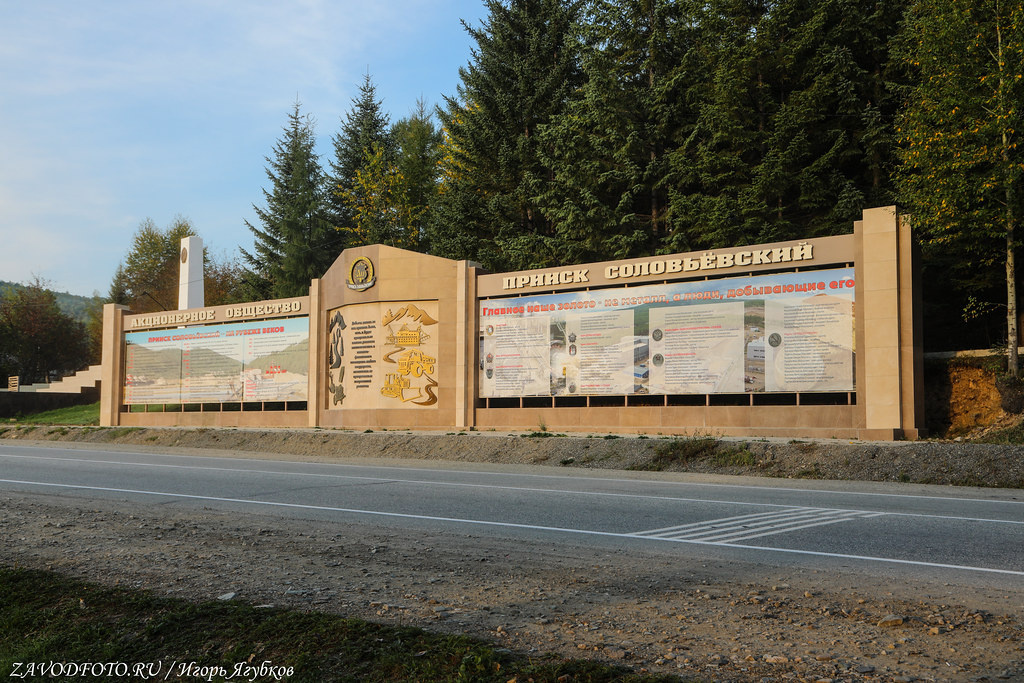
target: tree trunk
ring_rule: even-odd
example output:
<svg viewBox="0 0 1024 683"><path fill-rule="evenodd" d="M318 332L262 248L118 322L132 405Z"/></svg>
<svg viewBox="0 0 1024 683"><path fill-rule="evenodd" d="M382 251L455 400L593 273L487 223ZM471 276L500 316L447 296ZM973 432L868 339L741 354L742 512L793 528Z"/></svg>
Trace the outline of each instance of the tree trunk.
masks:
<svg viewBox="0 0 1024 683"><path fill-rule="evenodd" d="M1012 203L1013 197L1012 190L1007 187L1007 225L1006 232L1007 238L1006 271L1007 297L1007 321L1008 371L1009 375L1015 378L1019 376L1018 363L1018 343L1016 279L1015 270L1015 225L1016 219Z"/></svg>
<svg viewBox="0 0 1024 683"><path fill-rule="evenodd" d="M1004 126L1002 134L1002 143L1001 156L1004 163L1006 210L1006 250L1007 320L1008 374L1016 379L1019 375L1018 362L1018 346L1017 307L1015 263L1015 239L1016 217L1014 209L1015 198L1010 160L1010 142L1007 130ZM1000 24L997 20L997 66L999 73L999 102L1001 113L1007 111L1005 99L1005 83L1003 47ZM998 2L996 11L997 19L1001 18Z"/></svg>

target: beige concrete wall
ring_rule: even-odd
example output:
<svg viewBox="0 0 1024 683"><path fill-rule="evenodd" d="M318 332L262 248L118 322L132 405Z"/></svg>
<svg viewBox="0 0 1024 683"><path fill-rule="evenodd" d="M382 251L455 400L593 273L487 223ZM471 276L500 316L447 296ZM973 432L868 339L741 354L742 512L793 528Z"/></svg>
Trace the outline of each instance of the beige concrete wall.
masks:
<svg viewBox="0 0 1024 683"><path fill-rule="evenodd" d="M100 424L106 426L270 426L312 426L308 410L274 411L250 410L241 411L127 412L124 404L125 358L124 335L128 332L168 329L194 326L262 321L285 317L309 315L311 327L320 323L319 309L311 309L311 296L302 296L283 299L142 314L130 314L127 307L109 304L104 307L104 333L102 351L103 378L101 384L101 407ZM311 365L308 388L308 396L319 390L320 381ZM319 340L310 337L310 357L320 353Z"/></svg>
<svg viewBox="0 0 1024 683"><path fill-rule="evenodd" d="M473 397L472 369L475 358L472 349L472 312L475 306L475 276L469 264L378 245L345 250L320 281L321 308L327 323L339 312L345 320L344 369L332 376L323 353L318 367L329 385L344 385L344 397L337 401L330 395L317 405L320 426L359 429L374 428L448 429L457 426L469 427ZM437 359L433 372L400 374L404 369L399 362L412 350ZM408 346L387 343L386 336L404 327L421 330L430 337L429 344ZM361 259L369 259L375 278L372 285L359 290L353 287L352 268ZM356 361L351 324L355 321L372 322L373 331L360 338L363 355ZM405 316L388 325L384 317L389 313L398 315L412 305L437 323L423 323L421 319ZM395 378L410 383L410 389L399 398L384 393ZM361 372L365 381L356 386L354 372ZM428 404L427 387L437 400Z"/></svg>
<svg viewBox="0 0 1024 683"><path fill-rule="evenodd" d="M861 430L854 426L856 406L669 406L606 407L581 408L546 408L478 409L476 430L530 431L539 429L542 424L549 431L667 435L714 435L718 436L808 438L860 438Z"/></svg>
<svg viewBox="0 0 1024 683"><path fill-rule="evenodd" d="M308 427L307 410L265 412L260 411L158 412L139 412L121 413L120 426L160 426L171 427L178 426L201 427L297 428Z"/></svg>
<svg viewBox="0 0 1024 683"><path fill-rule="evenodd" d="M863 418L858 424L866 438L918 438L923 427L923 363L919 293L915 287L914 248L908 222L900 219L893 206L864 211L863 219L854 224L857 247L856 273L857 329L857 395Z"/></svg>
<svg viewBox="0 0 1024 683"><path fill-rule="evenodd" d="M301 297L302 313L310 316L308 410L301 411L122 412L123 332L161 324L151 316L126 315L122 306L104 309L104 377L101 407L102 424L321 427L360 429L459 429L534 430L541 426L558 431L678 434L885 439L920 437L923 424L921 322L911 226L890 207L865 211L852 234L814 240L561 267L523 273L486 274L469 264L377 245L345 250L322 278L311 283L309 297ZM489 408L477 396L479 299L560 291L842 266L855 263L855 391L847 405L798 405L815 401L797 393L792 399L797 405L762 405L754 393L744 405L716 405L715 397L704 397L704 405L680 406L629 396L618 406L567 407L552 399L550 407ZM331 317L338 312L349 322L372 320L372 332L343 331L343 366L330 369L330 357L336 350ZM806 259L752 263L756 251L795 255L797 248ZM213 318L202 323L224 322L228 307L174 314ZM409 332L428 333L431 342L395 342L400 323ZM409 362L409 350L437 361L430 367ZM679 264L701 262L700 270L679 272ZM415 309L418 317L404 317L389 325L388 318ZM353 366L357 350L373 362ZM372 283L367 277L367 263L373 271ZM170 319L163 327L182 324ZM358 387L353 376L361 371Z"/></svg>
<svg viewBox="0 0 1024 683"><path fill-rule="evenodd" d="M128 307L115 304L105 304L103 311L103 333L101 353L102 376L100 388L100 426L115 426L119 424L120 414L123 397L124 378L123 373L124 360L123 351L124 317Z"/></svg>

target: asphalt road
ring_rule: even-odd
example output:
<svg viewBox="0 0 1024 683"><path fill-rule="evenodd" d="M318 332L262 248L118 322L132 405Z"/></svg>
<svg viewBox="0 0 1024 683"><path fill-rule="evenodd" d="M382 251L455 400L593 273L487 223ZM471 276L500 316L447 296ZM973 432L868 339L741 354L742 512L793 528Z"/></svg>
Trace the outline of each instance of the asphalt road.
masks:
<svg viewBox="0 0 1024 683"><path fill-rule="evenodd" d="M798 567L964 586L1024 591L1024 493L1020 491L848 482L822 482L699 477L683 475L490 466L432 462L376 464L253 459L76 448L36 447L4 444L0 446L0 490L41 494L79 509L93 500L129 501L152 510L162 507L235 511L244 516L261 515L446 533L487 535L513 542L522 538L643 553L677 553L680 557L739 561L757 567Z"/></svg>

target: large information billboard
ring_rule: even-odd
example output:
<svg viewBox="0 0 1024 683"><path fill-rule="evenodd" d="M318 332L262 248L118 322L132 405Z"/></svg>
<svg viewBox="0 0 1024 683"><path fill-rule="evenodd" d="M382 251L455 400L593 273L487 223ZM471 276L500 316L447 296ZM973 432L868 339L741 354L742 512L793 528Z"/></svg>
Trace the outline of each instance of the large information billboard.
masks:
<svg viewBox="0 0 1024 683"><path fill-rule="evenodd" d="M126 333L124 402L130 404L285 401L306 401L308 391L309 317L300 317L160 330Z"/></svg>
<svg viewBox="0 0 1024 683"><path fill-rule="evenodd" d="M852 391L854 387L854 284L852 267L836 269L713 280L705 280L487 300L480 301L480 397L501 398L528 396Z"/></svg>

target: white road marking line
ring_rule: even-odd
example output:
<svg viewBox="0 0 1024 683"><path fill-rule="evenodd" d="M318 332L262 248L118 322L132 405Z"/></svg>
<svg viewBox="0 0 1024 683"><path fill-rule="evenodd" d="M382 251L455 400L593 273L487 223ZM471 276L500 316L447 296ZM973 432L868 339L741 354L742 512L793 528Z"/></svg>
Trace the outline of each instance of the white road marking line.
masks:
<svg viewBox="0 0 1024 683"><path fill-rule="evenodd" d="M128 466L238 473L316 477L402 484L430 485L586 496L603 496L617 498L733 505L737 506L758 507L792 508L793 505L764 502L753 502L657 495L634 494L564 489L539 488L441 481L426 479L405 479L308 472L295 472L241 468L214 467L92 459L18 455L0 452L0 457L34 460L47 460ZM603 479L593 481L622 483L673 484L680 486L718 486L722 488L744 488L779 491L846 495L845 492L819 490L730 485L713 485L685 482L662 482L653 480ZM876 513L898 516L949 520L1024 525L1024 520L1006 520L1002 519L885 511ZM995 501L966 498L943 498L927 496L908 496L897 494L863 494L916 499L930 499L987 503L1018 502L1014 501ZM459 474L497 475L563 479L559 477L544 475L526 475L459 470ZM323 466L363 469L376 467L368 465L342 465L334 463L302 463ZM382 466L378 469L437 473L439 470ZM156 455L175 458L192 457L216 460L225 459L206 456L165 456L161 454L140 454L145 456ZM292 464L292 461L269 461L284 464Z"/></svg>
<svg viewBox="0 0 1024 683"><path fill-rule="evenodd" d="M732 544L737 541L744 541L771 535L780 534L813 527L834 524L839 522L848 521L860 517L864 517L864 515L857 515L827 520L823 520L794 526L792 525L781 528L770 529L751 534L738 533L716 537L714 541Z"/></svg>
<svg viewBox="0 0 1024 683"><path fill-rule="evenodd" d="M759 551L869 561L914 566L1024 576L1024 571L937 563L900 559L782 548L753 546L681 539L652 539L634 534L492 521L443 517L315 505L207 496L153 491L1 479L0 483L18 484L81 490L88 490L220 502L377 516L509 528L642 540L651 540L713 547L746 549Z"/></svg>
<svg viewBox="0 0 1024 683"><path fill-rule="evenodd" d="M677 540L699 540L709 542L721 542L745 540L862 518L876 517L886 513L875 513L852 510L840 510L821 508L805 508L801 507L788 510L718 519L655 530L636 532L636 535Z"/></svg>
<svg viewBox="0 0 1024 683"><path fill-rule="evenodd" d="M700 528L715 524L726 524L732 522L737 522L741 523L780 514L777 510L767 512L716 519L709 521L704 521L651 530L636 532L639 535L656 535L669 534L677 532L683 532L689 529ZM786 506L786 510L799 509L803 509L790 506Z"/></svg>
<svg viewBox="0 0 1024 683"><path fill-rule="evenodd" d="M607 477L594 477L593 480L614 483L643 483L659 486L683 485L698 488L730 488L735 489L859 496L888 497L910 499L968 502L996 504L1024 505L1024 500L1005 500L972 498L968 496L942 496L861 491L843 491L832 489L822 489L758 485L676 481ZM380 465L278 460L267 459L262 461L288 465L298 462L325 467L344 469L391 469L409 472L424 472L436 474L442 469L418 468L389 465ZM568 475L552 475L528 473L514 473L459 469L453 471L464 474L543 479L566 479ZM124 451L131 455L180 459L186 458L218 461L227 460L250 462L250 459L219 456L180 455L161 453ZM106 460L96 460L90 462L124 464L136 464L141 466L193 468L197 466L179 466L144 463L123 463ZM46 458L42 456L23 456L0 453L0 457L79 460L72 458ZM56 448L48 445L38 446L10 445L25 449ZM231 471L251 471L243 469L222 468L209 468ZM90 453L104 453L109 451L81 450ZM998 520L978 520L983 521L1002 521Z"/></svg>

